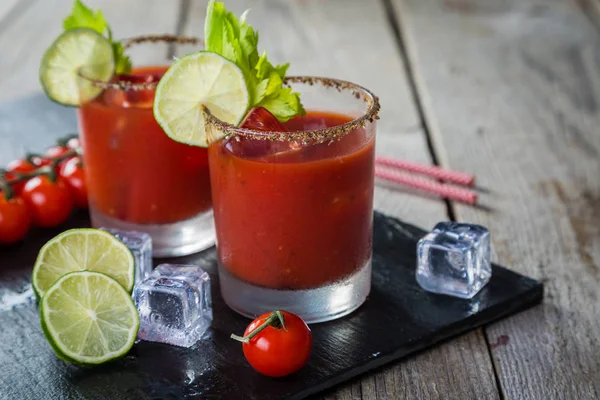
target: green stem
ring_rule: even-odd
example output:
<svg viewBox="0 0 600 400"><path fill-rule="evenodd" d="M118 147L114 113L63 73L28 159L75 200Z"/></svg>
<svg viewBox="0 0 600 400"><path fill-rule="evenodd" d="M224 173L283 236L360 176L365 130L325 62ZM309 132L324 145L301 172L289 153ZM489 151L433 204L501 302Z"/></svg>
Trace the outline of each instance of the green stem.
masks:
<svg viewBox="0 0 600 400"><path fill-rule="evenodd" d="M70 149L59 157L53 158L51 159L54 166L63 161L66 159L79 155L79 149Z"/></svg>
<svg viewBox="0 0 600 400"><path fill-rule="evenodd" d="M78 147L77 149L72 149L66 152L62 155L58 157L50 158L51 164L48 166L41 167L32 172L28 173L10 172L17 177L6 182L9 185L13 185L30 179L34 177L44 175L48 176L51 181L55 183L57 176L55 169L58 164L63 161L72 157L80 155L80 151ZM26 156L27 161L33 164L33 160L36 158L44 158L44 156L32 153L28 153Z"/></svg>
<svg viewBox="0 0 600 400"><path fill-rule="evenodd" d="M34 171L27 173L10 172L12 174L17 175L17 178L6 181L9 186L18 183L29 180L34 177L44 175L48 176L51 180L56 178L56 174L53 168L49 166L45 166L39 168Z"/></svg>
<svg viewBox="0 0 600 400"><path fill-rule="evenodd" d="M14 192L12 189L11 185L7 182L6 177L6 172L4 169L0 169L0 189L4 194L5 200L9 200L14 197Z"/></svg>
<svg viewBox="0 0 600 400"><path fill-rule="evenodd" d="M63 161L72 157L82 155L82 149L79 147L70 149L59 157L48 157L43 155L32 153L27 153L24 159L35 166L35 159L48 159L51 161L50 165L38 168L29 173L24 173L13 171L9 173L15 177L9 180L6 177L6 172L4 169L0 169L0 190L4 193L4 197L8 200L14 196L12 185L29 180L30 179L37 176L46 175L53 182L55 182L57 178L56 167ZM65 147L70 139L77 138L79 135L72 133L58 140L57 142L60 146Z"/></svg>
<svg viewBox="0 0 600 400"><path fill-rule="evenodd" d="M287 330L285 326L285 320L281 310L277 310L272 312L264 322L253 330L247 335L243 337L233 334L232 333L230 337L235 340L248 344L250 340L261 332L269 326L271 326L277 329L282 329Z"/></svg>

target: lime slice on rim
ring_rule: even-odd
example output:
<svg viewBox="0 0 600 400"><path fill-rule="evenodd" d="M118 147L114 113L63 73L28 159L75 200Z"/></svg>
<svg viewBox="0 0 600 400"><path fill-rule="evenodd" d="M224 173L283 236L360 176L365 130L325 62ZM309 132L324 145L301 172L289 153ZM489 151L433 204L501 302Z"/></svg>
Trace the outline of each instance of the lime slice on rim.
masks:
<svg viewBox="0 0 600 400"><path fill-rule="evenodd" d="M131 292L134 282L134 259L130 250L121 242L109 233L101 230L87 229L74 229L63 232L45 244L39 252L32 274L32 285L37 295L41 297L60 277L70 272L89 270L103 273L115 279L127 292Z"/></svg>
<svg viewBox="0 0 600 400"><path fill-rule="evenodd" d="M113 75L115 65L113 51L110 41L92 29L82 29L68 30L58 37L46 51L42 58L39 71L40 81L45 92L50 99L64 105L75 106L92 99L102 92L102 88L94 86L79 77L79 72L83 71L86 78L105 82L110 80Z"/></svg>
<svg viewBox="0 0 600 400"><path fill-rule="evenodd" d="M183 57L176 61L168 70L158 84L154 102L154 116L167 135L173 140L195 146L207 147L208 143L202 106L206 106L214 116L225 122L237 125L245 115L249 105L249 94L243 73L239 67L216 53L205 51L201 51Z"/></svg>
<svg viewBox="0 0 600 400"><path fill-rule="evenodd" d="M124 356L133 346L140 324L138 313L131 297L118 282L104 274L96 272L83 271L66 274L47 290L40 303L40 311L42 330L58 357L68 362L90 365L103 363Z"/></svg>

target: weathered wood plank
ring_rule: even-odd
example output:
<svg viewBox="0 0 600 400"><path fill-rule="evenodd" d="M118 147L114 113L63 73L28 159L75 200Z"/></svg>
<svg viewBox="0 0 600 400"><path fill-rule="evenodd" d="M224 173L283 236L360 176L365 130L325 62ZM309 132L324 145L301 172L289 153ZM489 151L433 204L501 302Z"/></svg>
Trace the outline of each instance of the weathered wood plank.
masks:
<svg viewBox="0 0 600 400"><path fill-rule="evenodd" d="M431 162L420 121L412 100L399 52L387 23L385 11L379 2L367 2L358 0L300 1L283 2L278 0L252 1L228 1L227 6L239 14L246 8L253 9L248 18L261 32L260 49L266 49L275 62L290 61L290 74L325 75L357 82L373 90L382 100L382 112L378 127L378 153L424 162ZM488 353L482 333L478 331L419 355L326 395L325 399L428 398L474 398L485 399L498 397ZM422 226L429 227L438 221L447 219L443 202L379 186L376 190L376 208ZM190 15L183 32L197 35L202 34L205 6L205 1L193 0ZM457 361L461 363L461 369L456 368Z"/></svg>
<svg viewBox="0 0 600 400"><path fill-rule="evenodd" d="M502 391L508 399L591 399L600 397L600 304L598 297L600 286L600 138L598 134L600 90L600 35L574 2L558 0L547 1L525 0L394 0L396 11L401 20L422 103L436 148L445 166L476 171L480 183L493 191L483 199L494 211L488 212L456 204L455 209L459 219L483 224L490 228L499 260L522 272L546 281L547 295L544 305L490 326L486 331Z"/></svg>
<svg viewBox="0 0 600 400"><path fill-rule="evenodd" d="M21 12L26 8L29 7L34 0L5 0L0 3L0 31L10 24L12 20L12 16Z"/></svg>
<svg viewBox="0 0 600 400"><path fill-rule="evenodd" d="M583 12L590 19L592 23L596 25L596 27L600 29L600 0L575 0Z"/></svg>

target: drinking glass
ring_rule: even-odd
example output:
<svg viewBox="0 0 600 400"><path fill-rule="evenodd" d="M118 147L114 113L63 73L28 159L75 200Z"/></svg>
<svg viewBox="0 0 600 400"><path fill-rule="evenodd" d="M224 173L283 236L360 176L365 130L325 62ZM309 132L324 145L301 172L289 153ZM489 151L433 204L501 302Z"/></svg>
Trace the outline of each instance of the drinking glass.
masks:
<svg viewBox="0 0 600 400"><path fill-rule="evenodd" d="M93 226L145 232L152 236L154 256L182 256L202 250L214 244L214 225L211 207L211 193L206 149L185 145L171 140L154 119L152 107L156 85L174 58L196 51L202 46L202 41L195 38L166 35L137 37L123 42L127 52L132 58L135 67L130 74L117 76L110 82L101 82L87 78L85 69L80 71L79 87L81 93L89 93L89 87L97 88L98 96L81 104L77 112L88 188L91 221Z"/></svg>
<svg viewBox="0 0 600 400"><path fill-rule="evenodd" d="M235 127L220 120L205 109L207 132L210 144L208 150L217 241L220 287L225 302L238 313L251 317L280 308L299 315L307 322L321 322L341 317L358 308L370 292L371 274L375 139L376 121L379 108L378 98L362 86L339 80L314 77L288 77L285 83L300 94L308 115L294 118L284 124L288 132L272 132Z"/></svg>

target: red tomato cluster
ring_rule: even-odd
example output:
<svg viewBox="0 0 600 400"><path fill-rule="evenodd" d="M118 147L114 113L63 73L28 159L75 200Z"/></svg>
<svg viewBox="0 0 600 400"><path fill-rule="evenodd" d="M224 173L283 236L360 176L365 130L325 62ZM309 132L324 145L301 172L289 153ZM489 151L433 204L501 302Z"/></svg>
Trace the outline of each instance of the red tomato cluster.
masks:
<svg viewBox="0 0 600 400"><path fill-rule="evenodd" d="M65 144L51 147L42 155L13 161L7 165L4 174L4 184L9 185L11 190L0 191L0 244L9 244L14 243L24 238L32 225L43 227L54 227L63 223L71 214L73 207L87 208L87 190L82 162L76 150L80 146L77 138L71 138ZM10 199L8 192L12 192Z"/></svg>

